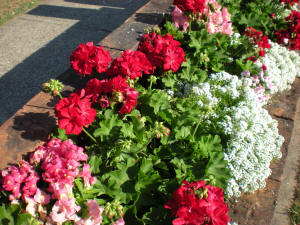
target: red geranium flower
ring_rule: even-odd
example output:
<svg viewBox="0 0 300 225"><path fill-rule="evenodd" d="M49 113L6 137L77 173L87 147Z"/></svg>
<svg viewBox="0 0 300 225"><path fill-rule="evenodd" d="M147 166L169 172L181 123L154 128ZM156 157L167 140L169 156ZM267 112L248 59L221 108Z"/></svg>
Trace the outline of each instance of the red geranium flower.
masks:
<svg viewBox="0 0 300 225"><path fill-rule="evenodd" d="M139 51L126 50L122 55L122 57L119 57L115 59L112 63L110 68L108 72L109 75L114 76L121 75L125 77L130 77L130 79L135 79L142 76L143 72L146 74L150 74L152 70L153 69L151 64L148 60L146 56L143 52Z"/></svg>
<svg viewBox="0 0 300 225"><path fill-rule="evenodd" d="M197 181L189 183L183 180L184 185L180 186L177 190L173 192L172 197L167 203L164 207L171 210L173 215L177 218L172 221L173 225L226 225L230 221L228 215L227 216L228 209L224 201L222 189L209 185L205 185L205 181Z"/></svg>
<svg viewBox="0 0 300 225"><path fill-rule="evenodd" d="M296 2L297 4L299 0L281 0L282 3L286 3L290 5L291 6L293 6Z"/></svg>
<svg viewBox="0 0 300 225"><path fill-rule="evenodd" d="M96 115L96 111L91 107L91 103L89 99L85 97L85 90L80 90L79 94L75 93L70 94L70 96L66 98L61 99L56 106L56 110L55 114L58 119L60 128L65 130L67 134L74 134L78 135L82 131L82 127L91 124L94 120Z"/></svg>
<svg viewBox="0 0 300 225"><path fill-rule="evenodd" d="M88 81L85 88L85 95L88 97L92 97L92 101L95 102L99 102L99 97L108 93L111 93L111 87L107 79L101 80L95 78Z"/></svg>
<svg viewBox="0 0 300 225"><path fill-rule="evenodd" d="M150 61L154 68L158 66L163 66L163 69L166 71L171 69L174 72L176 72L185 60L185 55L183 50L180 46L180 42L174 40L173 36L169 34L162 36L153 32L148 34L143 35L142 40L139 47L139 50L145 53L149 61Z"/></svg>
<svg viewBox="0 0 300 225"><path fill-rule="evenodd" d="M184 12L195 13L199 13L203 12L203 11L205 7L205 0L174 0L173 3L173 5L177 6L179 8Z"/></svg>
<svg viewBox="0 0 300 225"><path fill-rule="evenodd" d="M119 75L114 77L110 79L99 80L95 78L91 80L86 84L85 93L85 98L91 98L95 103L99 103L102 108L108 108L111 102L119 103L123 104L120 110L121 115L125 113L130 113L133 108L137 103L138 92L133 88L131 88L127 82L126 78Z"/></svg>
<svg viewBox="0 0 300 225"><path fill-rule="evenodd" d="M263 57L265 56L265 52L264 49L270 49L271 47L270 43L268 41L268 36L264 35L262 31L258 31L251 27L246 27L244 34L249 37L253 44L257 45L259 49L259 54L262 58Z"/></svg>
<svg viewBox="0 0 300 225"><path fill-rule="evenodd" d="M300 50L300 12L293 10L290 15L286 18L286 20L288 23L288 28L285 30L279 30L275 32L275 37L276 35L277 40L280 44L284 43L289 45L289 48L292 50Z"/></svg>
<svg viewBox="0 0 300 225"><path fill-rule="evenodd" d="M70 57L70 60L72 68L77 71L77 73L82 75L84 76L87 74L92 74L92 73L95 68L97 72L102 73L107 71L111 59L109 51L103 49L103 47L98 47L93 44L93 42L88 42L85 44L80 44L72 53Z"/></svg>

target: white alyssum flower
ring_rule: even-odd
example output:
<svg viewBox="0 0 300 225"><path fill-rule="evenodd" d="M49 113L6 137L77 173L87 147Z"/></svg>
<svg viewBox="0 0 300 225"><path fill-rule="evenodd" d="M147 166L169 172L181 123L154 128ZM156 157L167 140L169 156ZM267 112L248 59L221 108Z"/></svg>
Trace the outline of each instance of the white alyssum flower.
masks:
<svg viewBox="0 0 300 225"><path fill-rule="evenodd" d="M300 77L300 56L295 51L291 51L286 48L279 45L270 41L271 47L266 53L264 57L258 61L258 64L264 64L267 68L264 74L267 78L268 77L271 84L269 88L270 88L270 93L272 94L286 90L290 89L292 84L296 77Z"/></svg>
<svg viewBox="0 0 300 225"><path fill-rule="evenodd" d="M265 186L265 179L272 173L269 167L272 160L281 157L280 148L283 142L283 138L278 134L277 121L272 119L259 100L254 90L249 86L250 82L245 77L242 81L236 76L223 72L211 74L209 83L200 83L187 89L197 95L205 107L209 106L211 110L207 112L203 121L203 126L210 127L213 125L213 129L227 138L227 144L225 152L225 158L228 162L228 167L230 171L231 177L228 182L226 192L229 197L234 196L239 196L241 193L254 191Z"/></svg>
<svg viewBox="0 0 300 225"><path fill-rule="evenodd" d="M226 225L238 225L238 223L234 222L230 222Z"/></svg>

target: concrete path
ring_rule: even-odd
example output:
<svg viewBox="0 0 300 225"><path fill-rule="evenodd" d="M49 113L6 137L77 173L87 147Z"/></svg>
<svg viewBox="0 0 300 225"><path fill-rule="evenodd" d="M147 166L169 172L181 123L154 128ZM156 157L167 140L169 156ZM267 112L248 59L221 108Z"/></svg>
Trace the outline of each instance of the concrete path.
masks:
<svg viewBox="0 0 300 225"><path fill-rule="evenodd" d="M69 56L74 49L81 43L92 41L98 43L119 26L137 10L150 0L46 0L39 5L25 14L17 17L0 27L0 125L8 119L30 99L40 91L42 83L58 76L69 68Z"/></svg>

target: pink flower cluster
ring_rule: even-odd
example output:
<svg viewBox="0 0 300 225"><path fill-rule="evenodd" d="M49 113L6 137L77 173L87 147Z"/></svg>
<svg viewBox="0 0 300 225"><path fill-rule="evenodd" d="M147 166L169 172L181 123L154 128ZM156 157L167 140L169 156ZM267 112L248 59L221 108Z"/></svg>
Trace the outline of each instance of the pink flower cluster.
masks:
<svg viewBox="0 0 300 225"><path fill-rule="evenodd" d="M74 179L78 176L88 180L88 184L94 184L97 180L91 176L90 172L86 173L89 168L85 163L83 167L84 169L79 173L80 161L86 161L88 156L83 152L83 148L79 147L72 143L70 139L63 141L59 139L51 139L47 145L39 147L32 155L30 161L32 163L41 163L41 167L44 171L42 174L43 180L49 183L48 191L53 193L52 197L55 198L60 199L67 196L69 188L73 186Z"/></svg>
<svg viewBox="0 0 300 225"><path fill-rule="evenodd" d="M58 139L51 139L47 145L40 147L31 155L30 162L36 164L41 164L42 174L43 180L49 184L47 191L51 193L52 199L57 199L48 218L49 221L61 224L69 220L74 220L78 219L76 213L80 210L80 206L76 205L76 201L73 195L73 182L76 177L82 177L84 181L84 185L87 187L94 184L97 180L96 178L91 176L88 163L83 165L83 169L79 172L80 161L87 161L87 155L83 152L83 148L74 145L70 139L65 141Z"/></svg>
<svg viewBox="0 0 300 225"><path fill-rule="evenodd" d="M96 111L91 107L90 99L85 96L84 90L82 90L77 93L73 93L68 97L61 99L56 106L55 114L58 119L60 128L65 130L67 134L74 134L78 135L82 131L82 127L86 126L90 124L94 121L96 115Z"/></svg>
<svg viewBox="0 0 300 225"><path fill-rule="evenodd" d="M143 35L139 46L139 50L145 53L148 59L151 63L154 68L162 66L164 71L173 70L171 71L176 72L185 60L185 55L183 50L180 46L180 42L174 40L173 36L169 34L162 36L152 31L151 33Z"/></svg>
<svg viewBox="0 0 300 225"><path fill-rule="evenodd" d="M204 22L205 25L207 29L208 33L214 34L219 32L227 35L232 36L233 32L233 30L231 20L231 16L226 7L223 8L218 4L216 0L207 0L206 3L206 7L204 8L203 15L207 18L207 22Z"/></svg>
<svg viewBox="0 0 300 225"><path fill-rule="evenodd" d="M98 47L93 44L93 42L88 42L85 44L80 44L72 53L70 57L70 60L72 68L77 71L77 73L82 75L84 76L87 74L92 74L95 68L98 73L102 73L107 71L111 59L109 51L103 49L103 47Z"/></svg>
<svg viewBox="0 0 300 225"><path fill-rule="evenodd" d="M282 44L286 42L291 50L300 50L300 12L293 10L290 15L286 18L286 20L288 23L288 28L285 30L280 30L275 32L275 35L277 39L278 43Z"/></svg>
<svg viewBox="0 0 300 225"><path fill-rule="evenodd" d="M175 7L175 8L171 14L172 18L172 21L175 27L180 28L181 26L186 33L188 26L189 28L189 18L183 15L185 14L177 7Z"/></svg>
<svg viewBox="0 0 300 225"><path fill-rule="evenodd" d="M11 191L12 193L13 194L9 195L9 199L12 201L21 197L22 197L23 200L32 196L35 195L38 189L37 187L37 183L40 178L36 171L35 170L28 162L24 161L23 160L19 166L19 167L14 166L10 166L7 170L3 170L1 173L2 177L2 188L6 191Z"/></svg>
<svg viewBox="0 0 300 225"><path fill-rule="evenodd" d="M200 19L205 25L208 32L214 34L220 32L226 34L230 36L233 34L233 30L231 22L231 16L226 7L222 8L215 0L207 0L202 2L203 5L201 11L197 12L196 19ZM189 18L184 15L185 10L180 10L183 8L182 4L184 1L182 1L178 4L179 1L174 1L174 5L177 5L174 10L171 14L172 18L172 22L174 23L175 27L179 28L181 26L183 27L183 31L186 31L189 24ZM188 1L185 2L186 5L189 5Z"/></svg>
<svg viewBox="0 0 300 225"><path fill-rule="evenodd" d="M71 140L64 141L57 139L51 139L48 144L40 147L30 155L30 163L23 161L18 167L12 166L1 172L1 176L2 189L12 193L8 198L15 204L20 197L26 204L26 211L34 216L38 213L41 220L50 224L62 224L69 220L78 221L76 213L80 210L80 206L76 205L76 201L73 195L73 182L76 176L83 178L84 186L88 187L95 184L97 179L91 176L90 165L84 164L80 172L80 161L87 161L87 155L83 153L83 148L74 145ZM47 193L38 188L37 182L39 181L48 183ZM48 217L47 209L43 206L49 203L51 199L56 200ZM94 218L95 222L90 225L99 224L99 218ZM42 171L40 175L34 167L40 167Z"/></svg>
<svg viewBox="0 0 300 225"><path fill-rule="evenodd" d="M173 225L227 225L229 221L229 218L227 214L228 210L227 206L224 202L224 199L222 189L209 185L205 185L205 181L197 181L189 183L183 180L184 185L180 186L177 190L172 193L172 198L166 203L165 207L171 210L173 215L177 218L172 221Z"/></svg>

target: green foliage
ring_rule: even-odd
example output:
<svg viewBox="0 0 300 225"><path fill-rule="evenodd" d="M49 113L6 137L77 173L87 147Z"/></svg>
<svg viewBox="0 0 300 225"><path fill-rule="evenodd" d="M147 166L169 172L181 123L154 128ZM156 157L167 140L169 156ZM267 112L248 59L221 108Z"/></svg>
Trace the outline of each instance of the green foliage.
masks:
<svg viewBox="0 0 300 225"><path fill-rule="evenodd" d="M102 117L100 122L99 125L100 127L94 131L94 136L97 137L101 137L108 136L110 133L110 136L113 128L122 126L122 124L123 122L119 119L117 114L114 114L112 110L109 109L105 111L104 116L105 117Z"/></svg>
<svg viewBox="0 0 300 225"><path fill-rule="evenodd" d="M258 30L263 31L267 35L274 41L274 32L285 27L286 26L285 17L288 15L285 15L285 8L281 6L280 0L263 0L265 1L258 0L254 0L250 1L246 0L220 0L221 4L228 9L231 15L231 19L234 25L238 30L242 34L247 26L250 26ZM276 18L271 18L272 14L276 16Z"/></svg>
<svg viewBox="0 0 300 225"><path fill-rule="evenodd" d="M165 30L164 28L162 35L168 34L168 33L172 35L176 41L177 39L178 41L183 40L184 36L184 33L174 26L174 24L170 21L166 21L166 22L164 25Z"/></svg>
<svg viewBox="0 0 300 225"><path fill-rule="evenodd" d="M239 75L242 71L247 70L254 74L258 72L257 66L253 64L253 62L247 60L249 57L257 54L253 46L246 37L240 37L238 43L232 43L231 37L225 34L218 33L216 34L209 34L205 29L188 32L186 40L187 46L187 51L186 55L187 61L183 66L184 68L180 74L180 78L191 82L199 83L204 81L208 74L216 72L225 71L230 73Z"/></svg>
<svg viewBox="0 0 300 225"><path fill-rule="evenodd" d="M40 222L33 218L30 214L22 213L21 212L21 205L11 204L7 205L3 204L0 207L0 224L3 225L40 225Z"/></svg>

